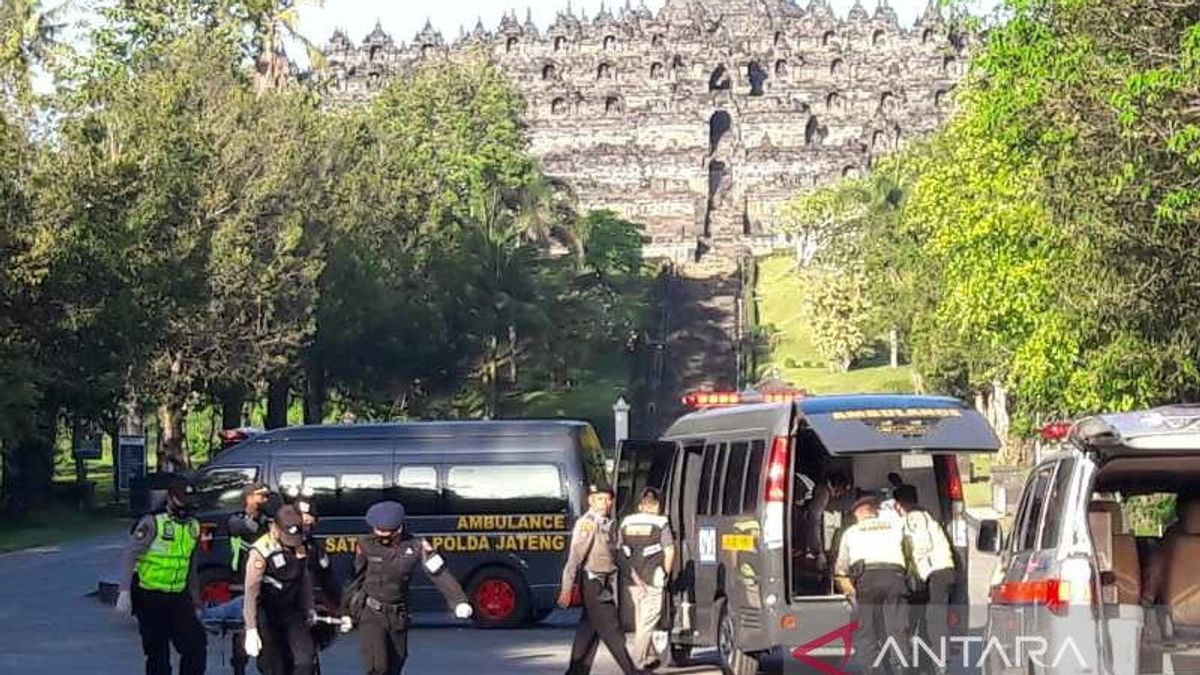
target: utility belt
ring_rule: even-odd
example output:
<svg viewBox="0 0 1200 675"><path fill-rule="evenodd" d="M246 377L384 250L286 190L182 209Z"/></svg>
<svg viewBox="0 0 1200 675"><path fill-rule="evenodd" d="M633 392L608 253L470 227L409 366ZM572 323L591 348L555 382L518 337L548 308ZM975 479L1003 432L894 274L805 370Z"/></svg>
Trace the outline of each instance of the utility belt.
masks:
<svg viewBox="0 0 1200 675"><path fill-rule="evenodd" d="M367 595L365 602L366 607L377 612L397 612L404 615L407 611L407 607L406 603L385 603Z"/></svg>
<svg viewBox="0 0 1200 675"><path fill-rule="evenodd" d="M893 572L902 576L907 574L907 569L902 565L891 563L868 563L860 561L851 565L850 570L851 577L856 578L860 578L865 572Z"/></svg>

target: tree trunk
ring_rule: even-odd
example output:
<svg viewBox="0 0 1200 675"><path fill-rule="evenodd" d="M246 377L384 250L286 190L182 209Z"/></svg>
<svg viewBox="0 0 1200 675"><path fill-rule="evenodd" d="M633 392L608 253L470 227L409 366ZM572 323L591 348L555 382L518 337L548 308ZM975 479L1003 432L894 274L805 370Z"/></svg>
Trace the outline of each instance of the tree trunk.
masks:
<svg viewBox="0 0 1200 675"><path fill-rule="evenodd" d="M268 392L266 426L268 430L287 426L288 422L287 416L290 399L290 384L286 378L272 379L268 386Z"/></svg>
<svg viewBox="0 0 1200 675"><path fill-rule="evenodd" d="M184 447L184 414L182 405L175 402L169 402L160 405L157 412L159 443L158 441L158 465L157 470L161 472L172 472L190 468L190 460Z"/></svg>
<svg viewBox="0 0 1200 675"><path fill-rule="evenodd" d="M243 408L246 397L246 388L240 385L232 385L222 389L218 393L218 397L221 408L221 429L235 429L243 426Z"/></svg>
<svg viewBox="0 0 1200 675"><path fill-rule="evenodd" d="M320 424L324 421L327 396L325 385L324 369L318 364L311 364L307 374L303 405L304 423L312 425Z"/></svg>
<svg viewBox="0 0 1200 675"><path fill-rule="evenodd" d="M11 511L21 513L45 506L49 501L54 468L54 445L58 407L46 405L34 412L29 424L22 429L13 445L5 450L3 476L4 492L9 501L8 506Z"/></svg>
<svg viewBox="0 0 1200 675"><path fill-rule="evenodd" d="M889 334L890 358L890 367L895 370L899 365L899 358L898 354L899 344L898 330L894 327L891 327Z"/></svg>

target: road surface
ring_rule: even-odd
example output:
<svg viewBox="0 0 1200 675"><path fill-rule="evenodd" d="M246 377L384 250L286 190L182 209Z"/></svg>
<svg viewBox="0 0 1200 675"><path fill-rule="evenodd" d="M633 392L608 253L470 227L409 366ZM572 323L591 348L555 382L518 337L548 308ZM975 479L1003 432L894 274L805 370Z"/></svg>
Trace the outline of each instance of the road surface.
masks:
<svg viewBox="0 0 1200 675"><path fill-rule="evenodd" d="M111 608L92 597L100 577L109 577L120 557L123 537L108 535L75 542L0 555L0 667L0 672L24 675L57 675L74 672L126 675L142 672L142 657L135 621L117 617ZM485 631L462 627L452 620L422 615L410 636L410 656L406 673L473 674L477 675L499 673L560 674L565 668L577 613L560 611L539 627L519 630ZM355 635L342 638L322 655L324 675L362 673ZM209 674L227 672L228 640L209 639ZM985 559L972 555L972 596L974 605L991 570ZM702 675L719 673L713 653L700 653L697 665L668 672ZM593 672L597 675L615 675L620 672L602 648ZM972 611L973 626L983 618Z"/></svg>

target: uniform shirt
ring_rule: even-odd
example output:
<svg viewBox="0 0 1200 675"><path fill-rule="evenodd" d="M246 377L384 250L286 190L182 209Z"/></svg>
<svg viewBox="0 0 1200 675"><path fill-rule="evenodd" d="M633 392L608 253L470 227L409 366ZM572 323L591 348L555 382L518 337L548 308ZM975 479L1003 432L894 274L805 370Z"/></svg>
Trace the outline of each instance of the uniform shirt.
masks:
<svg viewBox="0 0 1200 675"><path fill-rule="evenodd" d="M468 601L461 587L446 567L444 560L426 540L405 534L386 545L372 536L361 537L357 543L354 567L356 575L363 575L363 587L368 597L383 604L407 607L409 586L417 567L436 585L452 608Z"/></svg>
<svg viewBox="0 0 1200 675"><path fill-rule="evenodd" d="M665 561L665 552L674 547L674 540L668 519L665 515L637 512L624 518L619 529L619 543L622 551L641 582L661 587L665 582L665 574L662 566ZM657 529L657 535L652 542L649 538ZM653 566L654 570L646 569Z"/></svg>
<svg viewBox="0 0 1200 675"><path fill-rule="evenodd" d="M916 573L924 580L927 580L932 572L944 569L954 569L955 565L952 551L949 540L941 524L923 509L915 509L904 515L904 530L909 544Z"/></svg>
<svg viewBox="0 0 1200 675"><path fill-rule="evenodd" d="M282 561L274 557L285 555L280 545L268 534L255 543L247 555L243 609L243 619L247 629L258 628L258 615L264 579L269 579L265 582L270 584L270 568ZM304 560L298 560L301 572L296 583L300 584L298 591L298 609L301 616L307 616L313 609L313 591L311 577Z"/></svg>
<svg viewBox="0 0 1200 675"><path fill-rule="evenodd" d="M147 552L157 536L156 513L147 513L136 524L130 535L130 539L122 559L119 586L119 591L130 591L132 584L132 579L136 568L142 556ZM187 587L196 604L200 604L200 588L197 582L196 567L197 556L193 554L189 569Z"/></svg>
<svg viewBox="0 0 1200 675"><path fill-rule="evenodd" d="M337 581L332 564L332 560L324 548L321 541L310 534L305 537L306 560L308 564L309 571L315 584L319 585L322 592L334 608L341 605L341 586Z"/></svg>
<svg viewBox="0 0 1200 675"><path fill-rule="evenodd" d="M848 528L841 538L834 571L837 576L846 577L850 576L850 568L857 563L868 565L888 564L906 567L905 536L903 526L897 521L892 521L875 515L864 519Z"/></svg>
<svg viewBox="0 0 1200 675"><path fill-rule="evenodd" d="M607 575L616 572L615 556L616 540L613 531L612 519L589 511L578 519L573 530L568 560L563 571L561 587L564 592L571 592L581 569L588 573L596 575Z"/></svg>
<svg viewBox="0 0 1200 675"><path fill-rule="evenodd" d="M243 574L248 554L254 542L268 531L269 518L264 514L251 515L244 510L235 513L228 518L227 526L231 547L236 545L240 548L240 552L232 553L237 564L233 566L235 572Z"/></svg>

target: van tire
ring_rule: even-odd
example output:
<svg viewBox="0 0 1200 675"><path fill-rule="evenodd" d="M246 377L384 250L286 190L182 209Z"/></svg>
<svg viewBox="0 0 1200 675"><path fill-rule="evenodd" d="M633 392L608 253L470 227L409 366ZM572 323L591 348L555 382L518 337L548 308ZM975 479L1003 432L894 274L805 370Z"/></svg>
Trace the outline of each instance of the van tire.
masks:
<svg viewBox="0 0 1200 675"><path fill-rule="evenodd" d="M758 659L757 655L744 652L737 648L733 621L724 604L722 604L717 632L717 646L723 672L727 675L755 675L758 670Z"/></svg>
<svg viewBox="0 0 1200 675"><path fill-rule="evenodd" d="M527 585L522 577L507 567L491 566L480 569L473 574L467 587L467 596L473 608L475 625L481 628L509 628L518 627L529 623L531 618L531 598Z"/></svg>

